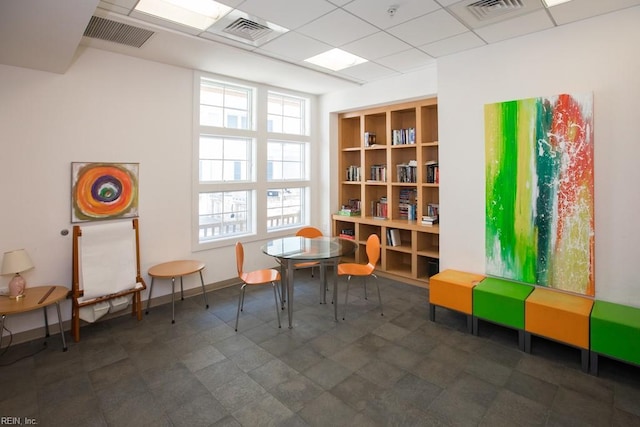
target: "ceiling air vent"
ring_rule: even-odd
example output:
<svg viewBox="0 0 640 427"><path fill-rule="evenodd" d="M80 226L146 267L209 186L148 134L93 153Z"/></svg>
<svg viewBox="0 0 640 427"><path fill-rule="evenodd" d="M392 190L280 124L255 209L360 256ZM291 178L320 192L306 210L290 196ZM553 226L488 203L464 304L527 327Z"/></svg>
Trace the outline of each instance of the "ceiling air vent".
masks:
<svg viewBox="0 0 640 427"><path fill-rule="evenodd" d="M263 25L245 18L239 18L223 29L223 32L251 41L255 41L265 36L273 31L272 29L265 25Z"/></svg>
<svg viewBox="0 0 640 427"><path fill-rule="evenodd" d="M87 37L99 39L140 48L155 32L140 28L107 19L101 18L93 15L83 35Z"/></svg>
<svg viewBox="0 0 640 427"><path fill-rule="evenodd" d="M479 20L483 20L496 17L506 13L511 13L523 8L524 6L522 0L481 0L467 5L467 9Z"/></svg>
<svg viewBox="0 0 640 427"><path fill-rule="evenodd" d="M446 7L450 12L459 18L464 24L473 29L482 27L501 22L536 11L543 8L541 0L463 0Z"/></svg>

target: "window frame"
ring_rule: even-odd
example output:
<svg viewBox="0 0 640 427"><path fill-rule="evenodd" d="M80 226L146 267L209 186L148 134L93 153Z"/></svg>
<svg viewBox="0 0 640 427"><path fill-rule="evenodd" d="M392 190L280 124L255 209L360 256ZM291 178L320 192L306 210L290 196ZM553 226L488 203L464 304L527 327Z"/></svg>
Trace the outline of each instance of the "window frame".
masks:
<svg viewBox="0 0 640 427"><path fill-rule="evenodd" d="M311 198L315 185L312 181L313 171L311 170L304 179L292 180L267 180L267 141L306 143L307 168L314 168L310 161L314 144L313 132L314 126L310 113L315 110L317 101L315 95L282 89L194 70L193 101L192 187L192 250L195 252L234 245L236 241L248 242L264 240L289 235L302 226L310 224L312 211ZM249 181L237 182L231 181L199 182L199 150L200 138L204 135L227 137L254 138L252 157L253 165ZM241 235L235 234L200 243L199 206L199 194L205 192L244 191L251 190L250 231ZM213 81L234 86L253 88L251 119L253 128L248 130L231 128L223 128L200 125L200 89L202 79L209 79ZM269 92L306 100L305 123L304 127L305 135L268 132L268 106ZM300 201L303 208L300 223L269 230L267 222L267 189L303 188L305 199Z"/></svg>

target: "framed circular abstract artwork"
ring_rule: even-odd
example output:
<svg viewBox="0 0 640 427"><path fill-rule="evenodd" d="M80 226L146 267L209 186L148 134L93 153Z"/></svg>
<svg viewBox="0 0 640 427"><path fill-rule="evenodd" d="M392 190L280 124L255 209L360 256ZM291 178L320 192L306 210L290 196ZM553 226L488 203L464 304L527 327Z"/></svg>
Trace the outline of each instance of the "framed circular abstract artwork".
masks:
<svg viewBox="0 0 640 427"><path fill-rule="evenodd" d="M80 222L122 218L138 217L138 189L139 163L104 163L72 162L72 195L71 218L72 223Z"/></svg>

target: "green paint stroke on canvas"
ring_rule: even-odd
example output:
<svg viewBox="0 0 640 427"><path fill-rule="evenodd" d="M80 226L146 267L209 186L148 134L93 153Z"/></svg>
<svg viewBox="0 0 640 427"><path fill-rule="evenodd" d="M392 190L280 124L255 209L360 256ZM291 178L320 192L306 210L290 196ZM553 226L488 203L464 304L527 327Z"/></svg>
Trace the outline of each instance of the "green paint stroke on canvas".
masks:
<svg viewBox="0 0 640 427"><path fill-rule="evenodd" d="M535 98L485 105L486 175L486 242L487 274L529 283L558 288L593 295L593 170L592 94L572 98L571 94L548 98Z"/></svg>

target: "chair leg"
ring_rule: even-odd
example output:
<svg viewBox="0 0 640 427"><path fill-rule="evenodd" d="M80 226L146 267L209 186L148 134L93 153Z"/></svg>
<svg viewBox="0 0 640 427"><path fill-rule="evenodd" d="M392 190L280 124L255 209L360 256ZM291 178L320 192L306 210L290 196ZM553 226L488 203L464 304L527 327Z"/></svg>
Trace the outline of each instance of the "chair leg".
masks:
<svg viewBox="0 0 640 427"><path fill-rule="evenodd" d="M376 276L372 274L375 279L379 300L380 307L381 311L381 316L384 316L383 309L383 305L382 303L380 290L378 281L377 276Z"/></svg>
<svg viewBox="0 0 640 427"><path fill-rule="evenodd" d="M241 303L242 305L243 301L244 292L246 284L243 284L240 289L238 305L237 312L235 327L235 331L237 332L238 326L239 316L241 308Z"/></svg>
<svg viewBox="0 0 640 427"><path fill-rule="evenodd" d="M275 282L272 282L272 286L274 291L275 305L279 328L281 328L281 323L280 316L279 311L280 313L279 304L279 298L277 294L277 287L275 284Z"/></svg>
<svg viewBox="0 0 640 427"><path fill-rule="evenodd" d="M368 300L367 291L367 281L366 277L363 278L364 294L364 299L367 300Z"/></svg>
<svg viewBox="0 0 640 427"><path fill-rule="evenodd" d="M345 296L344 308L343 313L343 320L345 320L346 316L347 304L349 288L351 277L352 276L348 276L347 281L347 286Z"/></svg>

